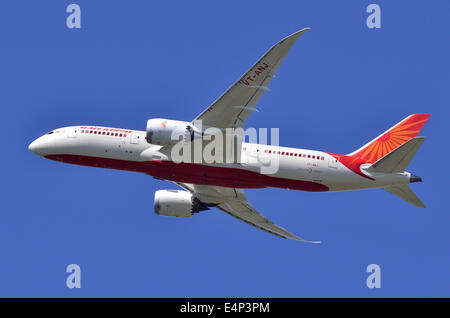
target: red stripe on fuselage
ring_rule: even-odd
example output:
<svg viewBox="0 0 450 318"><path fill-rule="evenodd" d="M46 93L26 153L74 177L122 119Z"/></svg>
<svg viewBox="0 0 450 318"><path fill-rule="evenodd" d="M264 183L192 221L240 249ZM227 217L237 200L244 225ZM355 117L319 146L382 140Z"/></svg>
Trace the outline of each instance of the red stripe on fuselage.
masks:
<svg viewBox="0 0 450 318"><path fill-rule="evenodd" d="M145 173L156 178L178 182L206 185L240 188L260 188L273 187L315 192L320 192L329 191L328 187L322 184L314 182L273 177L244 169L220 167L189 163L175 163L171 161L146 161L142 162L87 156L60 154L62 155L47 155L46 158L67 163L80 165L139 172Z"/></svg>
<svg viewBox="0 0 450 318"><path fill-rule="evenodd" d="M360 167L362 164L369 163L369 161L357 157L351 156L332 154L334 153L327 153L332 156L340 162L346 167L350 170L359 175L365 178L375 181L376 180L368 176L361 171Z"/></svg>

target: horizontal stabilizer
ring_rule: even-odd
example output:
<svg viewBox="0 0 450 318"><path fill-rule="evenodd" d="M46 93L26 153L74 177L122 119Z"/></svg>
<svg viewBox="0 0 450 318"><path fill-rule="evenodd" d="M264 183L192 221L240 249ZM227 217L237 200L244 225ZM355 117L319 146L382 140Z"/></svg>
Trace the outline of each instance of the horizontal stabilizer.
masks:
<svg viewBox="0 0 450 318"><path fill-rule="evenodd" d="M420 147L424 141L426 137L414 137L402 145L397 148L393 150L370 166L367 170L371 172L382 172L389 173L404 172L406 168Z"/></svg>
<svg viewBox="0 0 450 318"><path fill-rule="evenodd" d="M405 184L403 185L397 185L393 186L383 187L383 189L396 196L404 200L417 207L425 208L426 207L418 197L414 193L409 187L409 186Z"/></svg>

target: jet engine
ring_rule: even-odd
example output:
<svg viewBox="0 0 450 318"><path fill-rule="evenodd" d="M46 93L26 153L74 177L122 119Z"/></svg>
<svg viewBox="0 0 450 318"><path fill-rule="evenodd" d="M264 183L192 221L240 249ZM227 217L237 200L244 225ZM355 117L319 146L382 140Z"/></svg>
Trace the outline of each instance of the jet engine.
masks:
<svg viewBox="0 0 450 318"><path fill-rule="evenodd" d="M156 214L161 215L175 217L191 217L195 213L200 212L198 211L208 210L209 208L192 195L190 192L182 190L159 190L155 192L154 203L154 210Z"/></svg>
<svg viewBox="0 0 450 318"><path fill-rule="evenodd" d="M162 119L149 119L147 122L146 134L146 138L147 142L157 145L166 146L172 146L176 144L182 140L186 141L190 141L194 139L194 133L196 132L196 128L192 124L188 122L172 120Z"/></svg>

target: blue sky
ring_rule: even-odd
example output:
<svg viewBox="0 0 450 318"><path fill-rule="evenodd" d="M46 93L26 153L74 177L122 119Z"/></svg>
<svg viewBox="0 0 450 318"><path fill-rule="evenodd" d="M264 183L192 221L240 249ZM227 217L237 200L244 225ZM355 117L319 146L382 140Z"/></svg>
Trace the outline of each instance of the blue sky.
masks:
<svg viewBox="0 0 450 318"><path fill-rule="evenodd" d="M137 1L8 1L0 2L0 119L4 137L0 224L0 297L429 297L450 296L450 274L448 190L448 138L450 66L450 44L448 40L450 3L442 1L375 1L381 8L382 29L368 29L365 24L368 1L234 1L219 2L181 1L159 2ZM133 173L66 165L39 158L26 149L31 141L56 127L89 124L144 130L147 119L155 117L191 120L212 102L249 68L268 48L282 38L304 27L312 27L293 47L258 107L261 111L251 116L248 127L280 127L281 145L341 153L351 152L410 114L420 112L433 114L421 133L428 138L408 168L425 181L411 186L429 208L420 210L380 189L337 193L311 193L272 189L245 191L255 208L278 224L307 239L324 241L321 245L309 245L274 237L240 222L215 209L188 219L165 218L153 214L153 195L156 190L177 188L174 184ZM78 3L82 11L82 29L73 31L65 26L67 4ZM81 265L82 289L67 289L65 266L74 263ZM373 263L381 265L381 289L366 288L366 266Z"/></svg>

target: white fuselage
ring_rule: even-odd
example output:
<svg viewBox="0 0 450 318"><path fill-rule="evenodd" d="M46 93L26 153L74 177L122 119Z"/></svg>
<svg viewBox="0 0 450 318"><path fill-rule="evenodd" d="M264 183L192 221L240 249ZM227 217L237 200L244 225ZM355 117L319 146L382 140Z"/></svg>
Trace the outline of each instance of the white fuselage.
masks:
<svg viewBox="0 0 450 318"><path fill-rule="evenodd" d="M319 151L258 144L243 143L240 163L176 163L172 161L170 149L162 146L150 144L145 140L146 132L126 129L86 126L73 126L58 129L37 139L29 145L30 150L39 155L51 159L74 164L141 172L162 179L179 182L241 188L254 188L275 187L309 191L335 191L381 187L397 184L406 184L410 182L409 172L399 173L381 173L371 174L364 169L365 164L352 157ZM277 169L267 169L272 163Z"/></svg>

